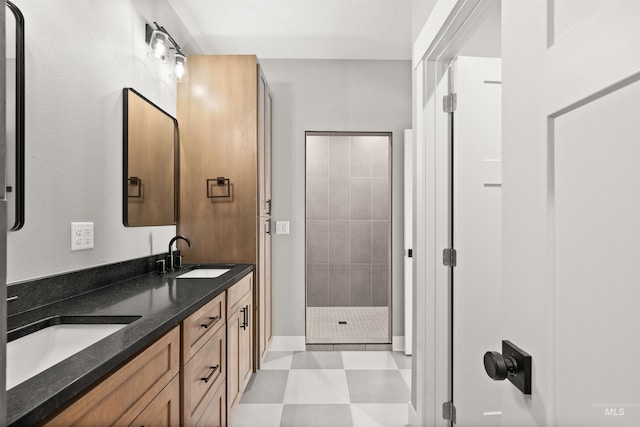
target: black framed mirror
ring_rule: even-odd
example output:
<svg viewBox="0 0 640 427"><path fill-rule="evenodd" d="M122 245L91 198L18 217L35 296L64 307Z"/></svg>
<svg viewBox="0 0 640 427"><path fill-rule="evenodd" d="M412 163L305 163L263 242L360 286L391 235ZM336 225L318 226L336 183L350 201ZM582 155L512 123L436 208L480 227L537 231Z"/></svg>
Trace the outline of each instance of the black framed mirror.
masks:
<svg viewBox="0 0 640 427"><path fill-rule="evenodd" d="M176 225L178 217L178 148L179 136L177 120L172 116L132 88L123 88L123 224L130 227Z"/></svg>
<svg viewBox="0 0 640 427"><path fill-rule="evenodd" d="M7 220L8 230L13 231L19 230L24 226L25 218L25 90L25 28L23 15L16 5L6 0L6 23L5 27L6 45L6 136L7 140L6 165L6 182Z"/></svg>

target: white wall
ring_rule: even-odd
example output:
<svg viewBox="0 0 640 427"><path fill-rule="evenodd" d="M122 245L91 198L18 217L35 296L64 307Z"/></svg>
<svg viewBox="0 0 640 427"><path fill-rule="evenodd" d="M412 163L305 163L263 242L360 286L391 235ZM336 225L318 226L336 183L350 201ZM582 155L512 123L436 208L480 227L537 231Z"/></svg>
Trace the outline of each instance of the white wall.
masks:
<svg viewBox="0 0 640 427"><path fill-rule="evenodd" d="M52 1L14 0L25 16L26 34L26 221L23 230L8 233L8 283L164 252L169 240L175 233L175 227L125 228L122 223L122 88L131 86L174 116L176 105L176 86L168 79L169 66L153 63L147 58L144 37L144 21L135 8L132 0ZM95 245L93 250L70 252L70 225L71 221L94 221Z"/></svg>
<svg viewBox="0 0 640 427"><path fill-rule="evenodd" d="M274 96L273 196L274 221L290 221L290 235L274 235L273 245L274 317L274 336L305 336L305 131L392 131L393 180L392 189L392 272L393 336L403 335L403 129L411 126L411 63L407 61L300 60L273 59L261 61Z"/></svg>
<svg viewBox="0 0 640 427"><path fill-rule="evenodd" d="M420 32L423 28L437 0L412 0L411 11L411 35L412 45L416 40Z"/></svg>

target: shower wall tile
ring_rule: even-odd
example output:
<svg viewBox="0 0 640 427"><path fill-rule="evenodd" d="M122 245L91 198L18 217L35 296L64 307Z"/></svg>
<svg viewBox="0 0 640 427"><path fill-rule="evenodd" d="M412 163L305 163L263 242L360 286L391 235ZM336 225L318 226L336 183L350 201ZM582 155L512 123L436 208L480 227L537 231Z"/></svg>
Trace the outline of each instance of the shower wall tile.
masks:
<svg viewBox="0 0 640 427"><path fill-rule="evenodd" d="M371 264L351 264L351 306L372 306L372 277Z"/></svg>
<svg viewBox="0 0 640 427"><path fill-rule="evenodd" d="M350 178L346 177L329 177L328 209L329 220L348 220L351 218L350 187Z"/></svg>
<svg viewBox="0 0 640 427"><path fill-rule="evenodd" d="M370 221L351 221L351 263L371 263L371 225Z"/></svg>
<svg viewBox="0 0 640 427"><path fill-rule="evenodd" d="M371 220L391 220L391 212L390 205L391 201L390 192L390 180L386 177L380 178L371 178Z"/></svg>
<svg viewBox="0 0 640 427"><path fill-rule="evenodd" d="M391 209L390 142L385 136L312 136L307 138L307 169L306 192L307 232L307 300L309 306L389 306Z"/></svg>
<svg viewBox="0 0 640 427"><path fill-rule="evenodd" d="M328 176L328 136L308 136L306 139L306 176Z"/></svg>
<svg viewBox="0 0 640 427"><path fill-rule="evenodd" d="M366 138L358 137L353 137L351 140L351 177L371 177L372 158L371 157L371 147Z"/></svg>
<svg viewBox="0 0 640 427"><path fill-rule="evenodd" d="M372 201L371 196L371 178L351 178L351 220L371 220L371 205Z"/></svg>
<svg viewBox="0 0 640 427"><path fill-rule="evenodd" d="M306 233L307 239L306 243L307 249L307 263L324 263L328 262L328 221L307 221Z"/></svg>
<svg viewBox="0 0 640 427"><path fill-rule="evenodd" d="M351 173L351 156L350 137L338 136L329 138L329 155L328 172L330 177L349 177Z"/></svg>
<svg viewBox="0 0 640 427"><path fill-rule="evenodd" d="M307 177L306 182L306 204L307 220L325 220L329 218L329 177Z"/></svg>
<svg viewBox="0 0 640 427"><path fill-rule="evenodd" d="M328 264L321 264L307 263L307 305L311 307L323 307L328 306L329 302L328 273Z"/></svg>
<svg viewBox="0 0 640 427"><path fill-rule="evenodd" d="M371 221L371 263L389 263L390 253L389 255L390 221Z"/></svg>
<svg viewBox="0 0 640 427"><path fill-rule="evenodd" d="M349 221L329 221L329 246L328 261L332 263L349 263L351 258L350 257L351 245L350 230L351 226Z"/></svg>
<svg viewBox="0 0 640 427"><path fill-rule="evenodd" d="M329 263L329 270L328 282L329 294L329 306L334 307L344 307L352 305L351 304L350 264L341 264Z"/></svg>
<svg viewBox="0 0 640 427"><path fill-rule="evenodd" d="M386 177L390 175L390 161L391 153L389 139L385 136L376 136L374 137L369 137L371 150L372 176L375 177Z"/></svg>
<svg viewBox="0 0 640 427"><path fill-rule="evenodd" d="M389 264L372 264L372 306L389 306Z"/></svg>

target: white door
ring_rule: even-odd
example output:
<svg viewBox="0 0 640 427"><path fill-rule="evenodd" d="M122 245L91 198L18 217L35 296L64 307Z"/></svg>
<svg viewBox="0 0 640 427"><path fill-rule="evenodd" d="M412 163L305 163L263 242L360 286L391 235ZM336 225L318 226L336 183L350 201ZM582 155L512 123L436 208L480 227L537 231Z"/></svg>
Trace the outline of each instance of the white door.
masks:
<svg viewBox="0 0 640 427"><path fill-rule="evenodd" d="M453 271L453 402L457 412L456 423L461 426L494 426L500 422L501 409L500 384L487 380L481 359L486 349L500 340L502 298L501 293L501 74L501 60L496 58L458 57L453 63L450 71L453 92L456 96L456 107L453 115L453 245L457 253L456 266Z"/></svg>
<svg viewBox="0 0 640 427"><path fill-rule="evenodd" d="M412 147L413 130L405 128L404 133L404 249L404 333L405 331L404 351L406 355L412 355L413 315L413 261L413 165L414 159Z"/></svg>
<svg viewBox="0 0 640 427"><path fill-rule="evenodd" d="M502 4L503 117L503 315L501 339L508 339L533 356L532 395L525 395L505 380L502 385L503 426L639 426L640 418L640 0L522 1L507 0ZM501 350L499 342L486 350Z"/></svg>

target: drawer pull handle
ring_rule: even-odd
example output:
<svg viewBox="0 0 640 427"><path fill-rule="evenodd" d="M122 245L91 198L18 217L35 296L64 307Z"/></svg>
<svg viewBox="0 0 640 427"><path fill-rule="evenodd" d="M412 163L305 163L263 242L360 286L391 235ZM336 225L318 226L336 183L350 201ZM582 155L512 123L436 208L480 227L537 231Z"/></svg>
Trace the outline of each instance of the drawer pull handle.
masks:
<svg viewBox="0 0 640 427"><path fill-rule="evenodd" d="M210 317L209 319L211 320L209 322L205 324L201 324L201 327L206 328L204 329L208 328L213 325L216 321L220 319L219 315L214 317Z"/></svg>
<svg viewBox="0 0 640 427"><path fill-rule="evenodd" d="M243 313L243 321L241 326L243 330L247 330L246 329L249 325L249 307L248 305L241 309L241 310Z"/></svg>
<svg viewBox="0 0 640 427"><path fill-rule="evenodd" d="M208 382L218 369L219 367L219 365L217 365L209 368L213 369L212 370L208 376L202 378L200 379L206 383L208 383Z"/></svg>

